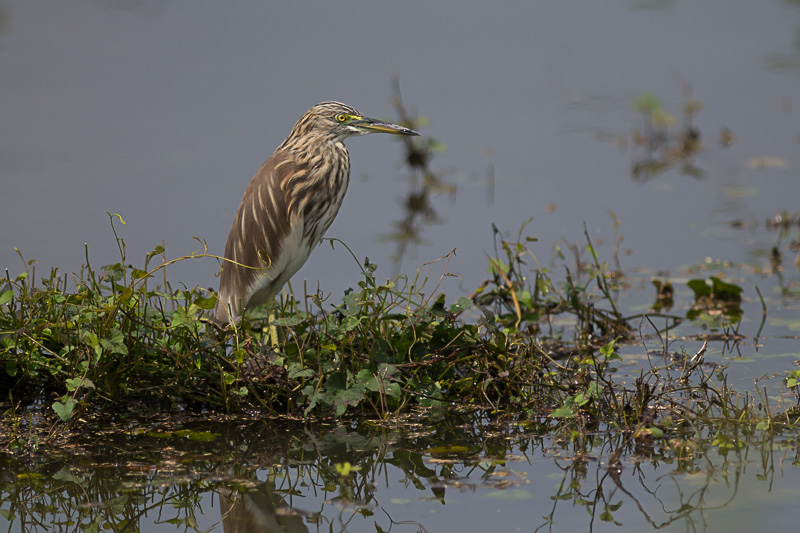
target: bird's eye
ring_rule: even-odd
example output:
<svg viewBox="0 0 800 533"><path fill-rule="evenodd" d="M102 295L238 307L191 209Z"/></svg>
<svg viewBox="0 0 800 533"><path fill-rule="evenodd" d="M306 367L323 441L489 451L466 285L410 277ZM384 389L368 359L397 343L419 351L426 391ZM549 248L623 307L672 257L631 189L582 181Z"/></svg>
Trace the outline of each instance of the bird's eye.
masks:
<svg viewBox="0 0 800 533"><path fill-rule="evenodd" d="M347 118L347 116L343 114L340 114L336 116L336 120L339 122L345 122Z"/></svg>

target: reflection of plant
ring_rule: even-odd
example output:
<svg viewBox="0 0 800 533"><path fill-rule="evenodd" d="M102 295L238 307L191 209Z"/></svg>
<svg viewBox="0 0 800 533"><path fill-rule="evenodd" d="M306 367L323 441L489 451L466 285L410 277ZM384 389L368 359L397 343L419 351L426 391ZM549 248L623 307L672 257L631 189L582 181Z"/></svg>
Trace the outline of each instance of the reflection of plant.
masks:
<svg viewBox="0 0 800 533"><path fill-rule="evenodd" d="M735 500L739 482L746 474L768 480L775 475L774 462L791 463L773 455L779 452L796 454L796 442L775 443L754 433L740 412L729 413L738 420L714 425L704 414L679 410L667 408L672 437L666 440L649 431L578 430L574 421L563 424L544 416L520 417L509 424L480 413L437 410L405 418L402 425L389 427L363 423L340 425L270 421L225 423L202 421L164 425L155 418L141 426L128 422L85 445L77 458L71 453L35 458L3 456L1 470L16 474L0 479L0 515L19 531L53 531L53 524L71 524L82 531L142 529L149 520L199 532L199 524L221 520L227 531L250 524L276 522L289 531L303 531L314 523L317 530L387 530L387 524L404 524L413 531L425 531L424 524L410 523L402 516L391 517L392 503L382 492L382 487L404 485L410 500L434 498L443 503L465 489L496 499L522 497L545 503L541 487L533 489L519 459L534 456L538 476L552 462L564 475L552 494L544 528L577 505L587 508L587 524L596 519L613 522L622 510L630 521L635 515L654 527L685 521L688 529L711 508L721 508ZM745 443L764 459L756 473L746 459ZM720 410L719 398L711 395L707 405L696 396L697 409ZM213 442L192 435L217 435ZM221 505L207 505L208 499L218 497Z"/></svg>
<svg viewBox="0 0 800 533"><path fill-rule="evenodd" d="M707 443L700 447L683 442L676 442L661 446L652 446L645 440L637 441L619 437L572 442L561 446L559 451L566 459L559 462L564 473L558 493L552 496L553 504L545 523L535 531L541 531L558 520L558 510L560 503L567 500L569 506L580 505L587 509L590 524L596 519L622 526L614 517L621 509L629 519L637 515L652 528L660 529L676 523L684 523L687 530L692 530L703 522L703 514L712 508L721 509L731 504L737 494L738 482L745 471L744 457L718 465L701 453ZM692 477L693 481L675 474L668 476L672 483L662 484L665 476L650 475L669 465L674 465L678 472L691 473L706 472L702 478ZM619 462L614 463L613 458L628 454L634 462L624 467L632 473L623 476L623 468ZM598 461L589 461L586 457L595 457L599 454L611 454L610 464ZM710 497L710 488L719 486L727 495ZM727 486L717 483L720 476L733 481Z"/></svg>
<svg viewBox="0 0 800 533"><path fill-rule="evenodd" d="M412 140L404 137L406 164L411 176L410 191L402 201L406 217L394 223L395 231L383 239L397 241L398 248L392 260L399 264L408 250L409 245L420 245L424 243L421 233L425 225L437 223L440 219L431 200L434 196L444 193L454 197L457 186L446 181L441 173L433 170L431 166L431 160L436 153L446 152L447 148L444 144L429 135ZM425 117L413 116L404 105L400 92L399 78L395 77L393 81L393 97L394 105L400 123L412 129L420 128L429 122Z"/></svg>
<svg viewBox="0 0 800 533"><path fill-rule="evenodd" d="M645 181L653 178L680 164L681 172L696 178L703 178L703 171L694 165L694 157L701 150L700 132L693 124L694 116L702 109L702 104L691 97L691 89L684 83L683 88L685 100L683 107L683 120L678 129L678 121L675 116L665 110L660 100L651 93L643 93L633 102L633 110L642 117L642 128L633 132L631 144L642 147L644 154L636 160L632 167L632 174L635 179ZM725 138L733 140L733 134L729 132Z"/></svg>
<svg viewBox="0 0 800 533"><path fill-rule="evenodd" d="M767 221L767 228L776 232L777 236L777 243L771 248L769 258L771 267L778 280L779 284L784 295L797 294L797 288L787 287L783 279L784 261L784 256L788 253L796 270L800 271L800 212L790 214L785 211L776 215Z"/></svg>
<svg viewBox="0 0 800 533"><path fill-rule="evenodd" d="M671 309L674 304L674 288L671 282L667 280L663 281L658 279L653 279L652 283L656 289L656 300L652 307L655 312L668 311Z"/></svg>

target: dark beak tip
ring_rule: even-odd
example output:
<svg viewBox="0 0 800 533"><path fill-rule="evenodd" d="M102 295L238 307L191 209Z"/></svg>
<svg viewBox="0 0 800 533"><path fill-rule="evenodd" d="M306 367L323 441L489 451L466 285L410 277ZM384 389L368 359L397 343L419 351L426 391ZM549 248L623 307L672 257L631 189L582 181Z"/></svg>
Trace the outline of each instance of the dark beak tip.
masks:
<svg viewBox="0 0 800 533"><path fill-rule="evenodd" d="M421 136L421 134L409 128L395 124L371 118L365 117L359 123L367 129L372 129L373 132L378 132L409 136Z"/></svg>

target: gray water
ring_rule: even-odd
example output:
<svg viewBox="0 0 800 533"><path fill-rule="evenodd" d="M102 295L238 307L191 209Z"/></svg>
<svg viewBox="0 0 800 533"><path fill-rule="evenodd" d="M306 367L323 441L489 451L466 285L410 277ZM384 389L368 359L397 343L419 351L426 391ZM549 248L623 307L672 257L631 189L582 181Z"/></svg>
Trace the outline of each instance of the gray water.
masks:
<svg viewBox="0 0 800 533"><path fill-rule="evenodd" d="M607 454L622 445L624 439L597 436L595 441L571 442L542 434L546 424L492 425L451 414L434 416L391 428L336 427L326 424L286 425L276 421L219 424L209 421L186 424L198 435L212 435L213 442L197 442L191 434L165 438L167 428L157 422L131 425L126 434L98 435L81 448L32 462L21 457L1 463L5 474L0 484L5 500L0 506L0 526L9 531L341 531L359 532L374 531L649 531L793 531L797 521L794 506L800 491L796 467L788 466L797 459L796 440L765 440L722 455L715 450L678 457L667 448L640 443L630 449L618 472L609 468ZM345 474L335 467L348 463L358 468ZM9 512L15 519L9 528Z"/></svg>
<svg viewBox="0 0 800 533"><path fill-rule="evenodd" d="M0 128L0 174L3 204L0 214L0 263L15 273L23 269L12 248L17 247L43 271L54 265L71 272L81 265L86 242L96 266L119 260L105 212L118 213L129 223L122 231L136 264L163 239L172 258L197 250L193 235L208 242L210 252L220 254L237 205L250 178L308 107L322 100L339 99L372 116L392 118L391 79L397 74L408 106L432 121L421 132L446 144L449 151L432 162L458 188L455 200L443 195L434 199L441 222L424 230L425 244L404 257L402 272L412 274L419 268L438 278L441 268L422 266L456 248L450 271L461 275L467 292L483 278L492 246L491 223L512 234L530 217L535 217L527 232L541 240L535 251L546 257L557 238L580 242L584 220L595 238L612 240L611 210L620 218L629 256L623 266L670 270L708 258L748 260L760 237L725 226L732 219L758 223L782 210L794 210L799 193L796 96L800 87L800 52L796 37L799 5L792 2L588 2L518 5L408 3L380 6L359 3L267 4L260 2L157 2L131 1L0 2L0 98L5 103ZM395 243L379 241L404 214L399 201L408 191L409 175L402 167L402 145L383 135L350 140L353 180L342 211L327 235L344 240L360 259L367 256L392 278ZM641 122L630 106L643 91L656 94L669 112L680 117L683 82L704 106L696 121L706 147L695 162L707 176L700 182L674 171L649 183L632 183L630 168L637 155L597 140L599 135L626 135ZM338 294L360 278L347 251L321 246L297 276ZM215 286L216 261L210 259L180 264L170 276L188 285ZM788 167L749 168L749 159L762 156L780 157ZM726 150L716 142L723 126L735 132L738 142ZM486 174L494 170L494 204L487 203Z"/></svg>
<svg viewBox="0 0 800 533"><path fill-rule="evenodd" d="M770 273L769 254L778 237L764 223L781 211L797 212L800 195L797 96L800 92L800 3L789 1L651 1L520 3L409 2L386 4L351 2L294 3L179 1L0 1L0 264L14 275L23 270L14 246L43 273L53 265L69 272L79 269L87 242L95 267L119 260L106 212L119 213L127 223L121 230L134 265L164 239L169 259L197 250L193 235L208 243L210 253L220 254L237 205L251 176L311 104L330 99L344 101L370 116L394 119L391 82L397 75L407 107L430 120L419 131L448 147L432 164L458 192L432 198L439 219L423 228L423 242L393 263L398 243L383 239L404 215L402 200L413 186L400 143L384 135L349 140L353 179L344 206L327 236L342 239L357 256L379 263L378 277L418 271L438 280L443 264L425 265L456 248L447 270L459 276L441 286L452 297L470 293L484 277L493 246L492 223L511 236L532 216L525 234L540 239L530 248L547 264L555 243L583 243L583 222L609 261L614 228L611 211L622 221L622 267L627 271L674 280L679 310L692 303L684 281L705 273L685 269L710 259L734 262L733 281L745 287L744 344L710 347L709 360L731 363L737 385L749 386L764 373L796 369L800 278L788 242L780 243L786 256L780 277ZM306 529L366 531L389 527L383 508L396 520L418 523L394 526L394 531L534 531L558 502L555 531L587 530L591 517L574 499L554 500L565 475L557 446L547 440L526 457L515 443L496 456L510 458L501 468L513 483L498 489L494 478L459 461L453 475L419 444L419 462L435 474L416 483L401 466L383 466L369 508L376 516L344 522L355 511L307 480L291 499L281 492L277 500L301 511ZM669 464L624 465L622 484L604 489L626 503L614 515L624 526L594 518L594 531L641 530L662 524L667 531L789 530L799 490L795 448L770 445L726 457L710 457L686 471ZM631 170L642 149L613 143L642 125L631 104L646 91L655 94L678 120L688 97L703 103L694 121L704 145L693 164L703 172L700 180L673 169L647 181L632 179ZM277 476L303 477L295 462L284 466L282 453L262 452L280 465L269 467L251 457L241 463L217 460L174 486L162 457L141 456L142 487L196 493L202 529L221 531L218 493L192 483L224 482L230 464L252 466L246 474L271 490ZM338 297L361 276L345 247L322 245L294 279L295 291L304 281ZM173 283L216 287L217 261L205 259L177 264L168 274ZM602 447L592 449L585 484L596 489L604 472ZM174 530L155 509L141 517L140 531ZM652 303L652 288L622 305L631 313ZM754 284L766 295L770 314L756 341L761 315ZM110 475L121 495L129 481L115 462ZM700 491L686 517L678 511L693 487ZM223 456L219 443L193 449L192 454ZM735 133L736 143L726 148L717 140L724 127ZM291 445L315 450L322 433ZM354 458L320 451L329 465ZM5 469L5 484L24 468L18 463ZM642 361L642 346L624 351L633 362ZM52 481L60 471L48 463L43 473ZM93 467L73 475L105 477Z"/></svg>

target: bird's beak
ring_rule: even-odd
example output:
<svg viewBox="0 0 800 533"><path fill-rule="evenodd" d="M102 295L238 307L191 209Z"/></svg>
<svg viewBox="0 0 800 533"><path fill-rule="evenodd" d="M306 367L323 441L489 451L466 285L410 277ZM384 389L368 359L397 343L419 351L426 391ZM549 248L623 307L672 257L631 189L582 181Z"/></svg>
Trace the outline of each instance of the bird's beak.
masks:
<svg viewBox="0 0 800 533"><path fill-rule="evenodd" d="M410 129L390 123L383 122L378 120L366 117L361 117L360 119L353 121L350 125L355 127L364 133L374 133L378 132L398 135L419 136L419 133Z"/></svg>

